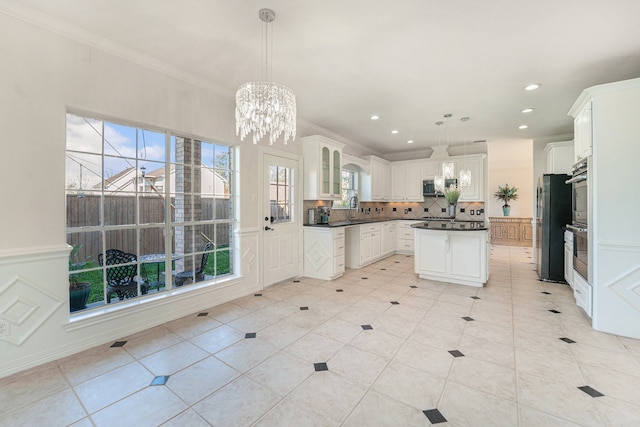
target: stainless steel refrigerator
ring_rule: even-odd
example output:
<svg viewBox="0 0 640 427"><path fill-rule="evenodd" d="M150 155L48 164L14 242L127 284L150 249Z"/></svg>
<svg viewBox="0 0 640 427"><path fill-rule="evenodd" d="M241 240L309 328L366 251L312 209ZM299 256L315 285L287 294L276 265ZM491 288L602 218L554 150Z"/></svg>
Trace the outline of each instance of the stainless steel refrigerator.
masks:
<svg viewBox="0 0 640 427"><path fill-rule="evenodd" d="M537 188L536 229L537 272L541 280L557 282L564 282L564 227L572 222L572 200L571 185L564 182L571 177L565 174L544 174L538 179Z"/></svg>

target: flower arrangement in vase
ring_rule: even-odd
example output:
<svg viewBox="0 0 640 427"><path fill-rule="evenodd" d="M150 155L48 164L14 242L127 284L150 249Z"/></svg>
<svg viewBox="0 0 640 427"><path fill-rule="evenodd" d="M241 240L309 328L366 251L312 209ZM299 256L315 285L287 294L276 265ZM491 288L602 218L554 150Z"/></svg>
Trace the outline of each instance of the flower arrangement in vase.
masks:
<svg viewBox="0 0 640 427"><path fill-rule="evenodd" d="M502 207L504 216L509 216L510 212L510 205L507 203L512 200L517 200L518 196L517 191L517 187L510 187L508 183L503 186L498 186L498 190L494 194L495 198L504 202Z"/></svg>

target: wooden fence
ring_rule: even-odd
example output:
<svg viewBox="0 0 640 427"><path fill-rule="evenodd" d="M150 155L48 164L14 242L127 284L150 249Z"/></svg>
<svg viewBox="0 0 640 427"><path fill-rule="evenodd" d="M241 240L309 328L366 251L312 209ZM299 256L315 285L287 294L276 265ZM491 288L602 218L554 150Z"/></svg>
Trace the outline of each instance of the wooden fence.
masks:
<svg viewBox="0 0 640 427"><path fill-rule="evenodd" d="M158 197L112 196L104 196L104 225L136 225L136 203L140 214L140 224L151 224L150 228L140 228L140 252L137 247L136 229L105 231L106 248L117 248L126 252L144 254L164 252L164 200ZM100 222L101 200L100 196L88 195L82 196L68 195L66 208L67 214L67 227L99 226ZM67 242L71 245L80 247L77 256L77 261L92 260L97 262L97 255L102 252L101 232L83 232L67 235ZM229 245L231 231L231 224L215 224L207 223L183 228L185 233L196 232L196 248L201 244L203 248L207 241L199 234L201 232L217 243L218 247ZM201 216L202 220L227 219L232 215L229 199L202 197L201 202ZM171 204L175 206L175 200L171 199ZM174 214L170 220L174 220Z"/></svg>

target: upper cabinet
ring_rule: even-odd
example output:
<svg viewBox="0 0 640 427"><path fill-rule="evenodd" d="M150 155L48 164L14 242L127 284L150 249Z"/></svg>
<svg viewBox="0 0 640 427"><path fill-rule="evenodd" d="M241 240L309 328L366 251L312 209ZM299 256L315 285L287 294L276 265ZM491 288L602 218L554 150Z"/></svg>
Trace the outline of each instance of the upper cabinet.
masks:
<svg viewBox="0 0 640 427"><path fill-rule="evenodd" d="M592 155L592 102L588 101L577 109L570 112L574 117L574 163L586 158Z"/></svg>
<svg viewBox="0 0 640 427"><path fill-rule="evenodd" d="M573 141L565 141L561 142L555 142L547 144L544 149L546 157L546 174L569 174L571 170L572 166L575 162L574 157L574 146Z"/></svg>
<svg viewBox="0 0 640 427"><path fill-rule="evenodd" d="M304 191L303 195L305 200L332 200L341 198L341 163L342 151L344 144L338 142L322 136L317 135L302 138L304 163Z"/></svg>
<svg viewBox="0 0 640 427"><path fill-rule="evenodd" d="M361 181L360 198L361 201L390 201L391 186L390 185L390 162L384 159L374 156L366 156L365 158L370 161L370 174L364 174Z"/></svg>
<svg viewBox="0 0 640 427"><path fill-rule="evenodd" d="M391 176L391 201L423 201L422 181L423 171L427 161L408 161L406 162L392 162L390 166Z"/></svg>
<svg viewBox="0 0 640 427"><path fill-rule="evenodd" d="M470 187L464 188L461 194L459 201L464 202L484 201L485 191L485 185L484 166L486 155L482 154L480 155L472 155L456 158L455 170L456 176L459 180L459 171L463 169L470 170L471 172L471 183Z"/></svg>

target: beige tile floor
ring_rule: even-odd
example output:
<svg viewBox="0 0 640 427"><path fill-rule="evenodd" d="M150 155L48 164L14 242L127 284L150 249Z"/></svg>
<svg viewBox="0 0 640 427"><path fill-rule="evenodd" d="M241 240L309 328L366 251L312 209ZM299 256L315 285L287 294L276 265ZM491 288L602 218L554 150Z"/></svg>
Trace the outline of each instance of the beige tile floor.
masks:
<svg viewBox="0 0 640 427"><path fill-rule="evenodd" d="M396 255L359 270L348 270L343 278L329 282L302 278L265 289L260 296L251 295L127 337L122 347L103 346L0 380L0 426L250 426L427 426L431 423L423 411L436 409L447 421L439 425L470 426L640 426L640 341L594 332L576 306L568 286L539 282L533 269L530 249L494 246L491 250L491 279L485 288L477 288L420 280L413 272L413 257ZM592 397L578 388L587 385L605 396ZM169 376L165 385L149 385L157 377ZM328 370L315 372L315 363L326 363ZM255 338L245 338L246 333L256 333ZM453 357L454 349L465 355ZM559 340L567 337L576 343Z"/></svg>

